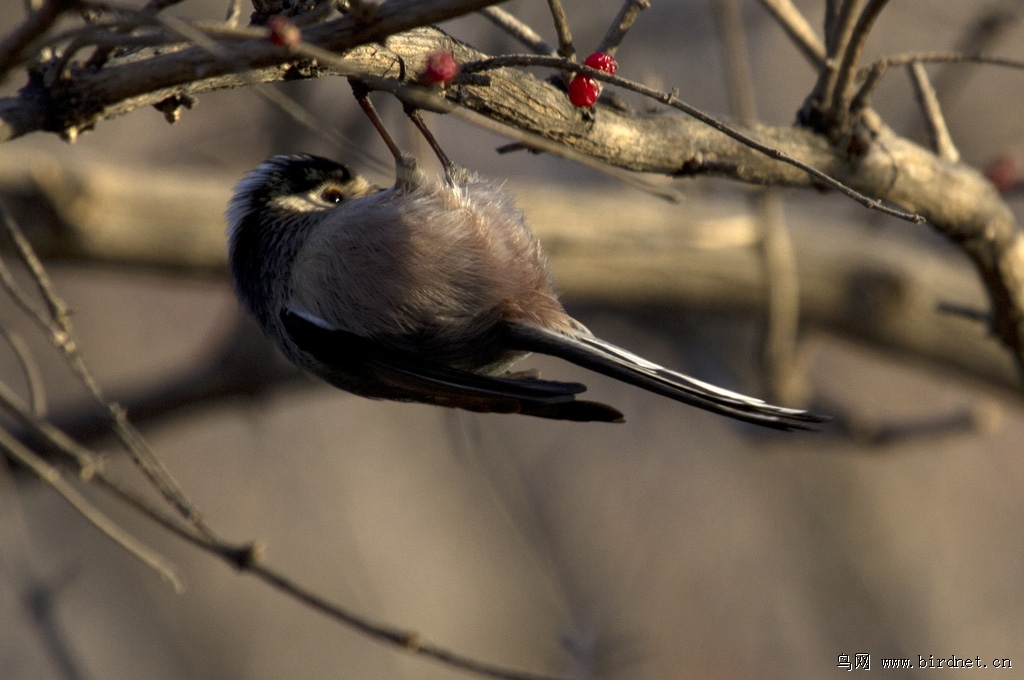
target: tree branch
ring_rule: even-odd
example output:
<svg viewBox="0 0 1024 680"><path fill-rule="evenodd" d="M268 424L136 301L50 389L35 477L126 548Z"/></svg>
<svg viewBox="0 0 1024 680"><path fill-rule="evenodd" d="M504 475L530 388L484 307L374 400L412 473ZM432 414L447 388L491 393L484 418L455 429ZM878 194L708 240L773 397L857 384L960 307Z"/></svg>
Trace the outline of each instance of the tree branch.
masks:
<svg viewBox="0 0 1024 680"><path fill-rule="evenodd" d="M546 42L535 31L512 14L498 7L489 7L480 11L480 14L533 51L538 54L553 55L557 54L557 49Z"/></svg>
<svg viewBox="0 0 1024 680"><path fill-rule="evenodd" d="M650 7L650 0L626 0L606 32L595 51L614 55L619 45L642 11Z"/></svg>
<svg viewBox="0 0 1024 680"><path fill-rule="evenodd" d="M157 104L176 95L194 95L213 90L300 77L312 77L328 74L283 48L274 45L265 37L251 39L252 31L236 31L241 41L225 43L222 55L215 55L200 46L169 48L170 53L140 52L111 63L98 71L76 74L74 78L55 82L52 87L43 87L38 73L15 99L0 99L0 142L38 130L64 133L89 129L99 120L119 116L141 107ZM338 52L385 39L392 34L455 17L495 4L500 0L390 0L374 9L372 23L350 15L304 29L305 41L329 51ZM239 74L239 64L248 67L248 71ZM219 32L225 37L232 32L225 29ZM334 71L334 75L356 75Z"/></svg>
<svg viewBox="0 0 1024 680"><path fill-rule="evenodd" d="M29 469L68 503L87 521L105 535L147 566L155 570L180 593L185 589L177 568L162 556L146 546L104 514L63 477L58 469L45 461L5 430L0 427L0 452Z"/></svg>
<svg viewBox="0 0 1024 680"><path fill-rule="evenodd" d="M956 164L960 159L960 155L950 134L935 91L924 67L921 62L912 62L909 67L911 79L928 131L931 144L939 157L948 162Z"/></svg>
<svg viewBox="0 0 1024 680"><path fill-rule="evenodd" d="M824 64L826 55L824 46L805 18L790 0L760 0L761 4L768 10L795 44L814 67L820 69Z"/></svg>
<svg viewBox="0 0 1024 680"><path fill-rule="evenodd" d="M48 0L39 10L33 13L31 17L14 31L0 42L0 83L4 80L6 76L19 62L22 52L34 41L45 33L60 17L64 12L70 9L74 4L73 0Z"/></svg>

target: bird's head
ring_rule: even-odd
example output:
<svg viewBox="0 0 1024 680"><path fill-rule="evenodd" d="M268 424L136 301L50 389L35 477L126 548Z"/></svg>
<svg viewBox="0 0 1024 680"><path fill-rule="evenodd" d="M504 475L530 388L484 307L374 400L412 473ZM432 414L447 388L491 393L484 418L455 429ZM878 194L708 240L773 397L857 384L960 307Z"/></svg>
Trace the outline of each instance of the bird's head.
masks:
<svg viewBox="0 0 1024 680"><path fill-rule="evenodd" d="M261 323L268 323L276 313L270 304L275 300L293 259L310 233L331 212L342 208L350 201L375 193L381 190L340 163L310 155L281 155L270 158L248 174L236 187L227 211L229 262L238 294Z"/></svg>
<svg viewBox="0 0 1024 680"><path fill-rule="evenodd" d="M378 192L380 189L339 163L321 157L304 155L275 155L249 173L236 187L227 212L229 237L233 237L241 230L248 228L264 229L277 226L308 213L330 210L348 201Z"/></svg>

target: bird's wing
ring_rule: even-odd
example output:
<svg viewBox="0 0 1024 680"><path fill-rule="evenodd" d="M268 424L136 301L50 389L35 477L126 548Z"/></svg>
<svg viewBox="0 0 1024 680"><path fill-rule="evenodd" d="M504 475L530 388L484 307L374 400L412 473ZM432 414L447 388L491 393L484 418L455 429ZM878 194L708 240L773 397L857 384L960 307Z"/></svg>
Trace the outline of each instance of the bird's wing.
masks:
<svg viewBox="0 0 1024 680"><path fill-rule="evenodd" d="M531 325L512 322L507 327L510 348L552 355L641 388L697 407L745 421L779 429L814 429L829 418L798 409L775 406L761 400L715 386L655 364L633 353L591 335L572 336Z"/></svg>
<svg viewBox="0 0 1024 680"><path fill-rule="evenodd" d="M548 381L530 378L513 378L482 375L424 361L422 357L349 332L331 327L322 320L308 313L286 309L281 314L282 323L292 340L321 364L324 370L323 378L344 389L353 376L391 388L387 398L428 403L480 412L519 413L541 417L577 421L622 422L623 415L608 405L574 399L575 395L587 390L581 383Z"/></svg>

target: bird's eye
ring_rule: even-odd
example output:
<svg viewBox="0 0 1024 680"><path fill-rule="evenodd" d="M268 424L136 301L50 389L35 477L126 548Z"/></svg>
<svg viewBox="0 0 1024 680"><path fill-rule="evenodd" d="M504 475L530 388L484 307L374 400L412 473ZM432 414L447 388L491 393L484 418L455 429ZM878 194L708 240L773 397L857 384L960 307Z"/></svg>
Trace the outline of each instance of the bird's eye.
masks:
<svg viewBox="0 0 1024 680"><path fill-rule="evenodd" d="M339 204L343 202L344 196L341 190L336 187L326 187L320 194L320 199L326 203L331 204Z"/></svg>

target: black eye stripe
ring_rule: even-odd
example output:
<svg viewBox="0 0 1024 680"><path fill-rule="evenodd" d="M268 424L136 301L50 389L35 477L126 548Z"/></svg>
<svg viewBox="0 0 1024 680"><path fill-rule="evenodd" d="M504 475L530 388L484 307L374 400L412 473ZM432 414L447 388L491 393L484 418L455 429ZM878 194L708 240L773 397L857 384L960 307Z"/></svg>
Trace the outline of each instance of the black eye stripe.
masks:
<svg viewBox="0 0 1024 680"><path fill-rule="evenodd" d="M278 195L299 195L316 190L326 182L336 185L346 184L353 179L353 175L344 165L319 157L303 155L279 156L270 159L266 164L274 177Z"/></svg>

